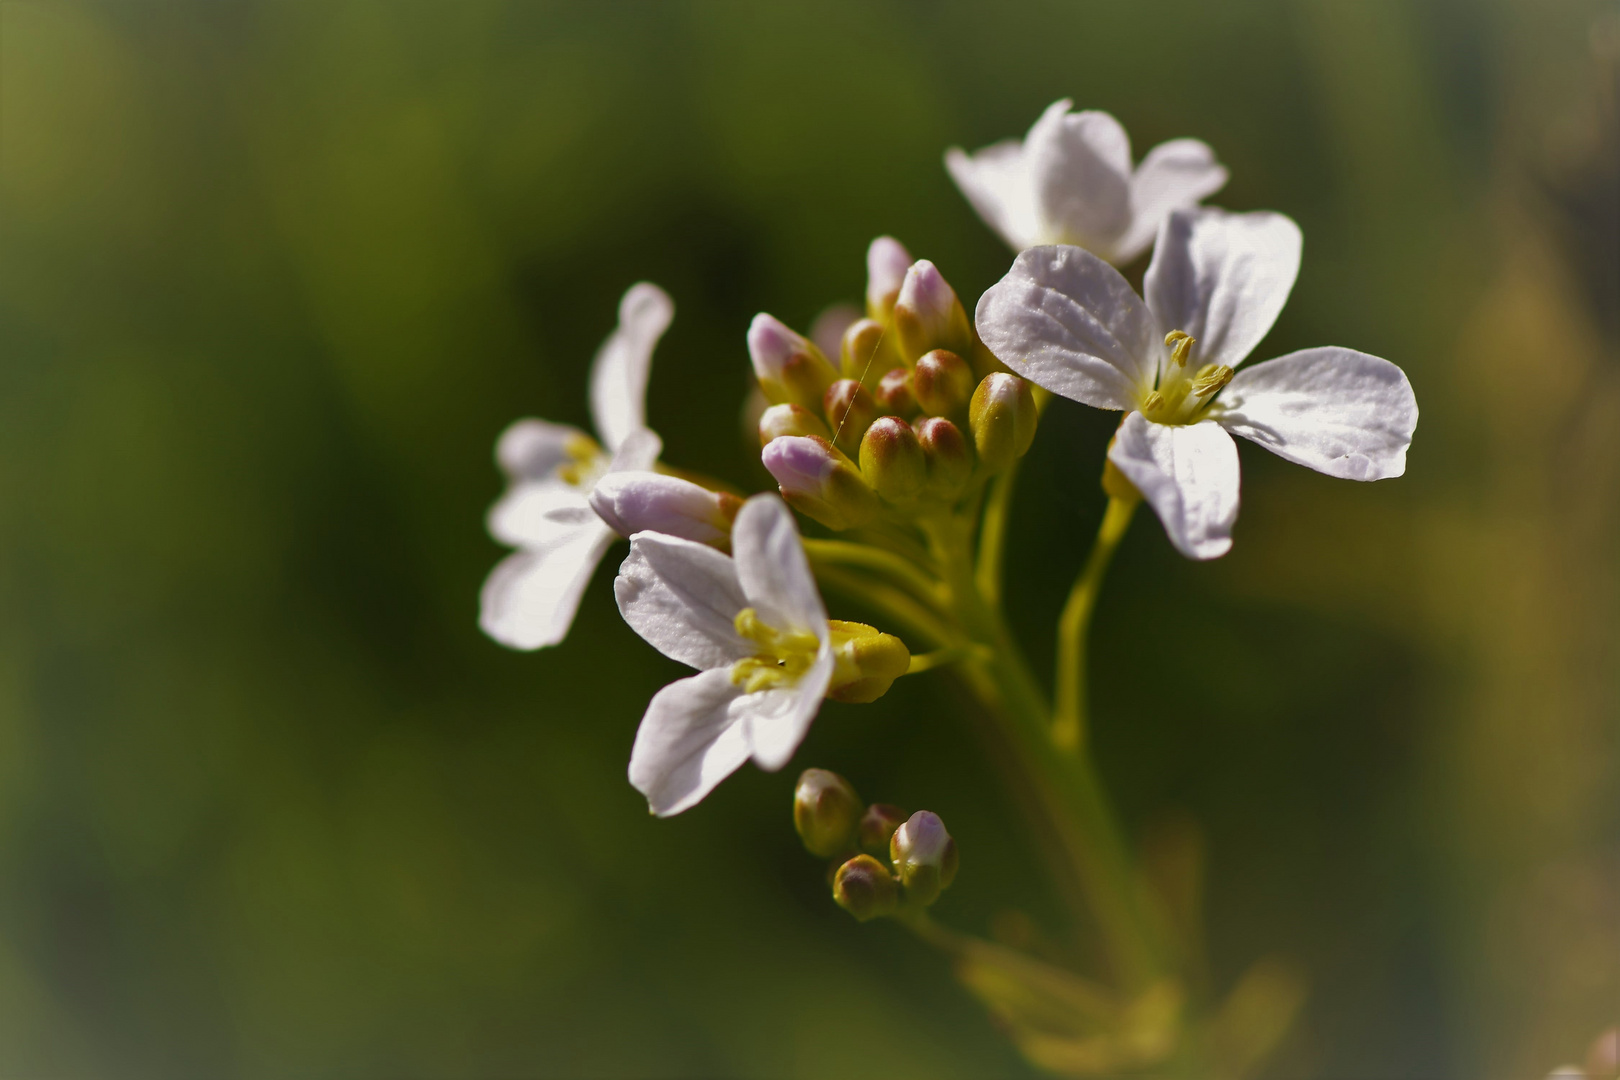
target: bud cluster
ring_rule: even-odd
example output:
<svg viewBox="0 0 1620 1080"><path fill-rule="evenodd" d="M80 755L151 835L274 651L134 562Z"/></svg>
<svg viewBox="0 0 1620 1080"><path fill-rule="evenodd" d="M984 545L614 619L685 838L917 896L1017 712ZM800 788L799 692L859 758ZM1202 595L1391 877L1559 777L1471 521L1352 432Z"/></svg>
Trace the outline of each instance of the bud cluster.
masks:
<svg viewBox="0 0 1620 1080"><path fill-rule="evenodd" d="M807 769L801 776L795 791L794 822L801 839L812 854L839 862L831 877L834 901L861 921L886 916L915 914L932 905L955 877L959 863L956 846L938 815L922 810L907 817L901 809L884 803L864 806L849 781L827 770Z"/></svg>
<svg viewBox="0 0 1620 1080"><path fill-rule="evenodd" d="M1031 385L1006 370L979 340L957 295L932 262L912 259L896 239L880 236L868 251L867 316L848 325L837 367L810 341L764 313L756 317L748 338L755 374L770 405L760 419L763 460L789 503L832 529L859 527L885 511L906 515L955 504L977 481L1005 467L1029 449L1039 415Z"/></svg>

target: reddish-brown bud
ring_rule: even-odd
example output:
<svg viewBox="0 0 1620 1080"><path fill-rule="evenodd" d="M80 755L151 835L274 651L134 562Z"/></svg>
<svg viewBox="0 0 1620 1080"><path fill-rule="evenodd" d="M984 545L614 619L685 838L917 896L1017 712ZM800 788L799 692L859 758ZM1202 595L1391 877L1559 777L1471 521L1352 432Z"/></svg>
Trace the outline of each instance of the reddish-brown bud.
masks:
<svg viewBox="0 0 1620 1080"><path fill-rule="evenodd" d="M878 419L869 427L860 444L859 460L862 477L884 498L892 502L907 502L921 494L926 478L926 463L920 441L911 426L899 417L887 416Z"/></svg>
<svg viewBox="0 0 1620 1080"><path fill-rule="evenodd" d="M916 399L923 411L933 416L958 417L966 412L976 381L969 365L958 354L942 349L934 349L919 358L914 369L912 382Z"/></svg>
<svg viewBox="0 0 1620 1080"><path fill-rule="evenodd" d="M974 464L973 454L962 431L950 421L940 417L928 417L918 421L914 426L926 460L926 490L929 495L946 500L954 499L964 490L971 476Z"/></svg>
<svg viewBox="0 0 1620 1080"><path fill-rule="evenodd" d="M827 425L837 445L848 454L855 454L867 429L879 414L875 401L869 391L856 380L846 378L833 383L823 397L823 410Z"/></svg>
<svg viewBox="0 0 1620 1080"><path fill-rule="evenodd" d="M889 369L881 378L874 395L877 404L885 414L906 417L914 415L917 410L910 369L903 367Z"/></svg>

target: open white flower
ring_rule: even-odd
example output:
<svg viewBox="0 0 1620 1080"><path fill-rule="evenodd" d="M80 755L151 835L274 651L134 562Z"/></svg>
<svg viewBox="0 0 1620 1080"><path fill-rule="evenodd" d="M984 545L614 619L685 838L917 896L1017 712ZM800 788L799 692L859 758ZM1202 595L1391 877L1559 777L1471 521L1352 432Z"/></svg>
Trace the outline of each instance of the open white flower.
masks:
<svg viewBox="0 0 1620 1080"><path fill-rule="evenodd" d="M1239 504L1239 460L1231 434L1241 435L1287 459L1332 476L1367 481L1402 475L1418 412L1411 386L1399 366L1344 347L1311 348L1235 371L1275 322L1297 277L1301 246L1299 230L1287 216L1265 212L1240 214L1204 209L1173 212L1162 225L1144 282L1145 303L1111 265L1071 245L1039 247L1021 253L1006 276L982 296L977 308L977 329L988 347L1015 372L1055 393L1098 408L1128 411L1107 455L1157 512L1177 550L1194 559L1216 558L1228 551Z"/></svg>
<svg viewBox="0 0 1620 1080"><path fill-rule="evenodd" d="M566 636L591 575L616 534L592 509L589 497L596 483L609 472L651 469L662 450L658 437L646 427L644 402L652 351L674 315L672 300L654 284L640 283L631 287L620 302L618 326L596 353L590 379L590 406L601 445L577 428L535 419L518 420L501 435L496 448L497 461L510 480L508 490L490 511L487 527L495 538L518 549L495 566L481 590L480 626L493 639L515 649L534 649L559 643Z"/></svg>
<svg viewBox="0 0 1620 1080"><path fill-rule="evenodd" d="M1072 102L1065 98L1048 107L1023 140L1005 140L970 155L955 147L946 152L947 170L980 215L1016 251L1045 244L1070 244L1086 248L1108 262L1124 265L1142 253L1154 238L1162 220L1172 210L1193 206L1225 185L1228 174L1207 144L1195 139L1176 139L1158 145L1134 169L1128 135L1111 115L1098 111L1071 112Z"/></svg>
<svg viewBox="0 0 1620 1080"><path fill-rule="evenodd" d="M651 532L637 533L614 586L620 612L640 635L666 655L701 671L671 684L654 696L637 731L628 776L657 816L671 816L692 806L751 757L761 768L774 771L787 763L803 738L829 688L836 665L830 626L789 509L777 496L767 494L750 498L738 513L732 531L733 558L703 544Z"/></svg>

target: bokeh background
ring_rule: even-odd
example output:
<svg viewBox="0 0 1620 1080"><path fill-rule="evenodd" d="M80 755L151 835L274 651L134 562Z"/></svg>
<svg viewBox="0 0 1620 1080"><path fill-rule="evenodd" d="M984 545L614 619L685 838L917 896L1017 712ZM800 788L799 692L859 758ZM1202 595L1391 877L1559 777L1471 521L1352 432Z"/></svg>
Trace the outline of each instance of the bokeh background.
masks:
<svg viewBox="0 0 1620 1080"><path fill-rule="evenodd" d="M481 524L500 487L492 441L519 414L584 423L586 366L627 284L657 280L678 305L653 371L650 413L673 461L762 488L740 432L747 319L763 309L804 327L828 302L860 298L865 243L888 231L940 265L970 305L1011 259L948 183L941 151L1020 134L1058 96L1114 112L1142 151L1169 136L1202 136L1232 169L1221 205L1287 211L1306 233L1304 272L1262 355L1336 342L1392 358L1409 372L1423 411L1406 478L1367 487L1328 480L1244 445L1245 507L1231 556L1203 566L1176 557L1150 516L1135 524L1102 599L1095 644L1096 735L1103 770L1133 832L1192 820L1209 846L1208 933L1217 986L1266 953L1290 956L1310 977L1312 997L1273 1077L1522 1079L1575 1059L1620 1010L1620 343L1616 8L1587 0L699 3L138 2L96 5L5 0L0 23L0 1077L1024 1076L1030 1073L934 954L889 924L859 926L836 909L789 824L793 772L811 764L844 771L867 797L938 810L960 839L964 871L938 914L974 933L1052 916L1045 881L945 681L906 679L877 707L829 707L789 771L744 770L692 813L655 822L623 774L644 701L677 672L617 619L605 565L566 644L538 655L503 651L475 629L477 587L501 553ZM1019 490L1009 590L1018 626L1043 673L1056 610L1102 509L1095 481L1110 419L1060 404L1049 413Z"/></svg>

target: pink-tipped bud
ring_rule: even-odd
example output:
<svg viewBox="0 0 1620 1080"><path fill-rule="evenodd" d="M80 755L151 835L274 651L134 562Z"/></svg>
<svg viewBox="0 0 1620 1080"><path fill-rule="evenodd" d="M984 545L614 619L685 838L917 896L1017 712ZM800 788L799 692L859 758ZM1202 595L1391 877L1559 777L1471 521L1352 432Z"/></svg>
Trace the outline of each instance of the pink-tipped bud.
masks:
<svg viewBox="0 0 1620 1080"><path fill-rule="evenodd" d="M913 373L913 386L916 399L922 410L933 416L946 417L959 417L965 413L976 383L971 367L957 354L944 349L935 349L926 353L917 360Z"/></svg>
<svg viewBox="0 0 1620 1080"><path fill-rule="evenodd" d="M775 439L764 448L761 455L762 462L778 483L784 500L808 516L834 530L842 530L861 525L872 519L881 509L877 496L851 461L825 438L788 436Z"/></svg>
<svg viewBox="0 0 1620 1080"><path fill-rule="evenodd" d="M794 816L795 826L806 848L815 855L828 859L854 850L858 827L864 808L862 802L849 782L837 774L826 770L811 768L801 774L794 794Z"/></svg>
<svg viewBox="0 0 1620 1080"><path fill-rule="evenodd" d="M858 843L863 850L874 855L887 855L890 850L891 837L908 816L901 808L890 804L870 804L861 818L858 827Z"/></svg>
<svg viewBox="0 0 1620 1080"><path fill-rule="evenodd" d="M964 491L971 477L974 464L973 454L961 429L950 421L940 417L928 417L917 422L914 427L923 450L927 469L926 491L929 495L946 501L953 500Z"/></svg>
<svg viewBox="0 0 1620 1080"><path fill-rule="evenodd" d="M893 309L912 259L902 244L892 237L880 236L872 241L867 254L868 276L866 298L869 318L886 321Z"/></svg>
<svg viewBox="0 0 1620 1080"><path fill-rule="evenodd" d="M875 389L883 373L901 363L893 335L880 323L868 318L858 320L850 325L844 334L840 356L841 372L847 378L858 379L870 390Z"/></svg>
<svg viewBox="0 0 1620 1080"><path fill-rule="evenodd" d="M985 377L974 392L970 403L969 420L980 461L990 470L1001 469L1027 452L1034 438L1038 417L1032 390L1025 380L1010 374L994 373Z"/></svg>
<svg viewBox="0 0 1620 1080"><path fill-rule="evenodd" d="M842 379L830 385L823 399L823 414L836 444L847 453L856 453L866 430L879 414L876 404L870 392L854 379Z"/></svg>
<svg viewBox="0 0 1620 1080"><path fill-rule="evenodd" d="M589 497L591 507L607 525L624 537L643 531L657 532L719 547L729 545L732 524L743 501L734 495L713 491L681 478L652 472L621 471L607 473L594 486Z"/></svg>
<svg viewBox="0 0 1620 1080"><path fill-rule="evenodd" d="M894 914L899 904L899 885L888 869L874 857L863 854L846 861L838 870L834 880L833 893L836 902L860 921Z"/></svg>
<svg viewBox="0 0 1620 1080"><path fill-rule="evenodd" d="M947 348L959 353L971 352L974 342L967 316L954 291L935 266L927 260L919 260L908 269L893 311L893 324L902 356L909 364L933 348Z"/></svg>
<svg viewBox="0 0 1620 1080"><path fill-rule="evenodd" d="M815 344L768 314L762 313L755 316L747 335L749 352L761 389L772 404L793 403L814 409L818 406L827 386L839 377L836 369Z"/></svg>
<svg viewBox="0 0 1620 1080"><path fill-rule="evenodd" d="M886 372L881 378L874 394L875 401L885 414L907 417L916 413L917 407L912 385L911 371L905 367L895 367Z"/></svg>
<svg viewBox="0 0 1620 1080"><path fill-rule="evenodd" d="M776 438L787 436L816 436L829 439L831 434L818 415L803 406L792 404L781 404L768 407L761 413L758 426L761 446L767 445Z"/></svg>
<svg viewBox="0 0 1620 1080"><path fill-rule="evenodd" d="M861 474L876 492L889 502L906 503L921 494L926 478L926 463L920 441L910 425L899 417L887 416L878 419L869 427L860 444L859 457Z"/></svg>
<svg viewBox="0 0 1620 1080"><path fill-rule="evenodd" d="M895 871L906 891L906 903L924 906L932 904L943 889L952 883L959 867L959 858L956 846L939 817L930 811L918 811L897 829L891 838L890 852Z"/></svg>

